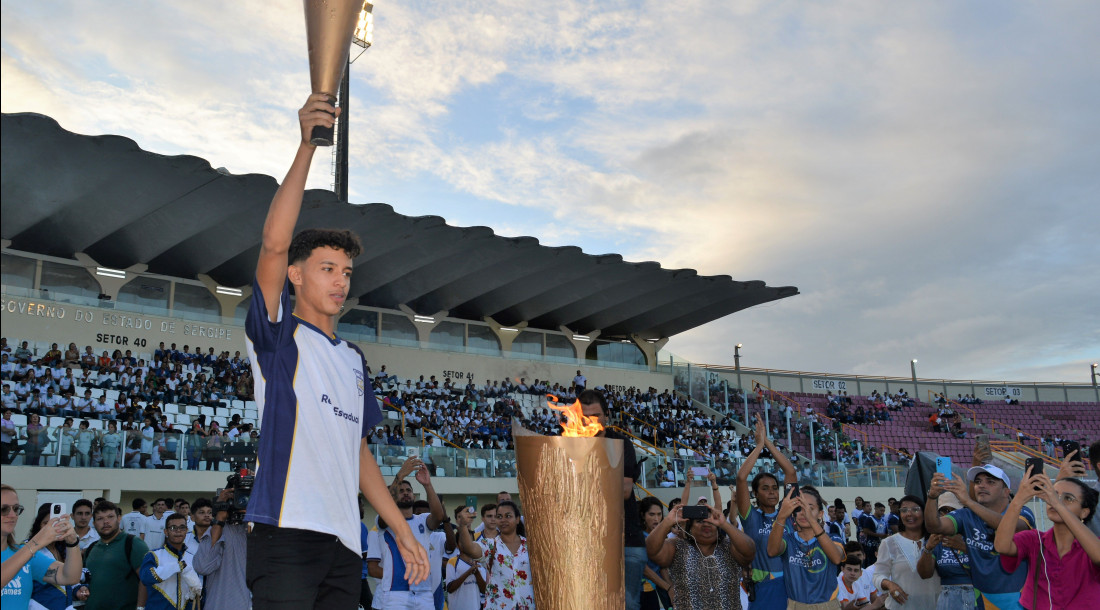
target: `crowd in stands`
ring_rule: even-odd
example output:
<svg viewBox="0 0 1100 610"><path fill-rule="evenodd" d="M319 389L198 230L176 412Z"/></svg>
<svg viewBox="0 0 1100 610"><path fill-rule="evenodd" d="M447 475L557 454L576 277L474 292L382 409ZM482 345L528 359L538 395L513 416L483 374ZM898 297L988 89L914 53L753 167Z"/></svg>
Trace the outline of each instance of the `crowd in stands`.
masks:
<svg viewBox="0 0 1100 610"><path fill-rule="evenodd" d="M57 455L59 466L145 467L154 468L175 459L180 443L186 443L186 460L189 468L197 470L199 461L205 458L207 469L218 469L223 445L238 440L255 439L257 432L239 413L230 414L226 408L231 401L252 399L253 385L249 361L238 353L206 351L160 345L148 362L127 350L104 351L97 357L89 345L82 352L72 342L63 353L55 342L41 357L35 357L26 340L13 350L5 338L0 339L0 378L3 382L0 400L2 435L2 463L9 464L21 452L26 465L38 465L44 455ZM226 418L220 421L206 414L198 414L181 429L169 417L169 404L177 411L182 406L200 406L226 410ZM12 414L25 415L27 423L18 431ZM45 418L64 418L58 426L47 426Z"/></svg>

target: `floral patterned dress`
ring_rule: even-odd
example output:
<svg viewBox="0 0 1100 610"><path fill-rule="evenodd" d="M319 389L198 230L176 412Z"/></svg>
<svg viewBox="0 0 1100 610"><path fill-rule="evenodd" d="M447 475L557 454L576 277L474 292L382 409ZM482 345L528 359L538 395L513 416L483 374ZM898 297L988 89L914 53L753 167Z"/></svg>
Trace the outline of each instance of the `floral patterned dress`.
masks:
<svg viewBox="0 0 1100 610"><path fill-rule="evenodd" d="M521 536L518 552L513 555L507 545L499 541L499 537L488 539L482 538L477 541L484 553L479 561L485 567L488 573L483 610L531 610L535 608L531 573L526 538Z"/></svg>

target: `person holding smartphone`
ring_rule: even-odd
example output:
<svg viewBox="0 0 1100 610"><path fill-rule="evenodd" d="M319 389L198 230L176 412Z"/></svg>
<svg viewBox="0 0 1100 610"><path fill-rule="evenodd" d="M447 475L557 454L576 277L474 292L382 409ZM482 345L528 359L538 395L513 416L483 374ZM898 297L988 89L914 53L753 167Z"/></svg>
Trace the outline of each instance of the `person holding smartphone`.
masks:
<svg viewBox="0 0 1100 610"><path fill-rule="evenodd" d="M1086 478L1087 470L1083 461L1080 449L1074 450L1071 446L1069 451L1064 451L1064 457L1061 463L1056 479L1060 480L1071 477L1081 479ZM1089 461L1097 479L1097 483L1091 488L1095 491L1100 492L1100 440L1091 444L1088 451ZM1088 521L1087 525L1092 533L1100 537L1100 519L1093 518Z"/></svg>
<svg viewBox="0 0 1100 610"><path fill-rule="evenodd" d="M783 564L787 569L783 579L788 600L818 608L841 608L836 598L838 588L836 567L845 559L844 544L828 537L825 531L822 518L825 508L825 504L816 488L809 486L792 488L781 504L776 519L777 524L784 527L772 527L767 542L768 556L781 558Z"/></svg>
<svg viewBox="0 0 1100 610"><path fill-rule="evenodd" d="M673 606L677 608L738 610L742 608L739 587L742 575L741 566L749 563L755 554L755 544L750 537L733 526L724 515L713 507L698 506L707 509L709 516L703 519L683 519L683 513L687 507L681 504L675 507L646 538L646 548L649 558L661 568L668 568ZM683 526L683 536L669 537L669 532L677 525Z"/></svg>
<svg viewBox="0 0 1100 610"><path fill-rule="evenodd" d="M34 535L20 546L16 544L14 533L18 520L24 509L14 488L4 483L0 488L0 501L3 507L0 519L0 571L4 610L26 610L30 604L34 581L62 587L79 583L82 571L82 555L78 550L79 540L67 515L48 518ZM46 547L63 540L67 550L75 551L66 554L64 562L58 560L51 554L42 552Z"/></svg>
<svg viewBox="0 0 1100 610"><path fill-rule="evenodd" d="M735 507L743 529L755 544L755 552L751 565L750 586L754 588L754 600L748 604L752 610L776 610L785 609L787 605L786 587L783 581L785 568L782 558L770 556L767 552L768 540L778 513L777 508L781 498L779 481L773 474L764 472L756 475L751 482L751 496L748 477L764 448L768 449L782 470L785 485L797 485L797 474L793 465L775 446L766 433L763 422L758 415L755 422L755 435L756 445L746 458L737 474L734 495ZM751 501L754 496L756 500L756 507L752 506Z"/></svg>
<svg viewBox="0 0 1100 610"><path fill-rule="evenodd" d="M1020 596L1022 602L1027 603L1031 610L1044 610L1056 608L1090 608L1100 602L1100 541L1085 525L1094 518L1099 495L1079 479L1065 478L1053 483L1044 473L1037 473L1024 480L997 528L994 544L1001 566L1007 571L1023 571L1027 575ZM1016 531L1013 525L1028 501L1037 496L1047 502L1047 517L1054 525L1044 533L1036 530Z"/></svg>

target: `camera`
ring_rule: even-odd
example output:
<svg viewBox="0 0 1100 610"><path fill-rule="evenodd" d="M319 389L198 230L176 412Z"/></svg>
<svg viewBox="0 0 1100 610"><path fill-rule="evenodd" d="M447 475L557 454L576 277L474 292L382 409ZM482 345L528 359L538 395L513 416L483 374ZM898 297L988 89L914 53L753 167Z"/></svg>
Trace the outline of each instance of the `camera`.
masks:
<svg viewBox="0 0 1100 610"><path fill-rule="evenodd" d="M224 502L220 501L221 489L215 496L213 500L213 511L217 513L223 511L227 513L226 523L243 523L244 518L254 483L254 476L250 470L244 469L227 477L226 489L232 489L234 493L232 498Z"/></svg>

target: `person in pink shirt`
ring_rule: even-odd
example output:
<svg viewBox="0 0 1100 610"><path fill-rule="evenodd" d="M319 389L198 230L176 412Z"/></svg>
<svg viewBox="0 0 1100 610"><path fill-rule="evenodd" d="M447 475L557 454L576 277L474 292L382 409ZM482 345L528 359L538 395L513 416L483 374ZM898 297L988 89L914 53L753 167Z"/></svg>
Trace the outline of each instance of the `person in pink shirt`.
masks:
<svg viewBox="0 0 1100 610"><path fill-rule="evenodd" d="M1002 566L1006 571L1028 569L1028 576L1020 596L1020 604L1029 610L1045 610L1057 608L1089 608L1100 604L1100 539L1085 526L1093 517L1097 507L1099 493L1075 478L1064 478L1053 484L1045 474L1039 473L1025 479L1001 520L994 541L994 548L999 553ZM1014 525L1023 506L1033 497L1039 497L1047 503L1047 516L1054 525L1044 533L1034 530L1015 532Z"/></svg>

